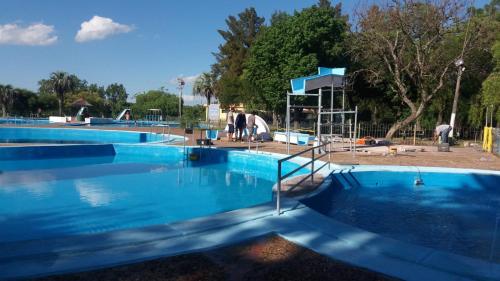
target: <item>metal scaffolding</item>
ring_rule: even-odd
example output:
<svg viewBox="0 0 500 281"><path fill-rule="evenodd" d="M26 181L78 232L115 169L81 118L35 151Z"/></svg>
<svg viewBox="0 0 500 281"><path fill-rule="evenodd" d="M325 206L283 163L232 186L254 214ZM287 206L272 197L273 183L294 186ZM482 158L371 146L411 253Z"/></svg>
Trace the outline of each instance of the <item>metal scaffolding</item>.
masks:
<svg viewBox="0 0 500 281"><path fill-rule="evenodd" d="M333 126L339 124L334 122L334 115L341 114L341 125L342 141L345 133L345 114L354 114L354 130L351 129L351 124L349 124L350 130L353 134L349 137L350 145L354 144L354 150L350 149L355 153L356 149L356 140L357 136L356 132L357 120L357 105L354 110L345 110L345 88L346 84L345 73L345 68L332 68L318 67L318 75L291 79L292 93L287 93L286 127L287 143L287 154L290 154L290 110L293 108L300 108L317 109L317 124L316 137L317 145L323 144L321 129L325 125L331 127L327 136L331 142L333 138ZM296 96L309 97L318 97L318 106L302 105L291 105L291 99ZM323 110L322 98L325 92L330 92L330 106L329 110ZM335 93L342 93L341 108L334 109ZM327 123L322 123L322 118L323 114L330 117Z"/></svg>

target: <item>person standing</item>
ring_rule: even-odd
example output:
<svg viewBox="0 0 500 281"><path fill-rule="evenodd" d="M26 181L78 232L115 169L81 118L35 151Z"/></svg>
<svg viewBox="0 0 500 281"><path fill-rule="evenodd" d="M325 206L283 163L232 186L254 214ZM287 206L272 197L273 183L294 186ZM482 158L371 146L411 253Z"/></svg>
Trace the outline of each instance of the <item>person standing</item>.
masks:
<svg viewBox="0 0 500 281"><path fill-rule="evenodd" d="M234 114L234 107L231 106L229 112L228 112L226 117L228 129L228 141L232 141L234 132L234 125L235 121Z"/></svg>
<svg viewBox="0 0 500 281"><path fill-rule="evenodd" d="M243 141L242 137L243 135L243 130L245 129L246 125L246 116L244 112L242 111L243 112L239 112L236 118L235 123L237 131L237 139L241 141Z"/></svg>
<svg viewBox="0 0 500 281"><path fill-rule="evenodd" d="M252 111L248 117L247 123L248 139L249 141L253 141L254 129L257 126L255 122L255 111Z"/></svg>

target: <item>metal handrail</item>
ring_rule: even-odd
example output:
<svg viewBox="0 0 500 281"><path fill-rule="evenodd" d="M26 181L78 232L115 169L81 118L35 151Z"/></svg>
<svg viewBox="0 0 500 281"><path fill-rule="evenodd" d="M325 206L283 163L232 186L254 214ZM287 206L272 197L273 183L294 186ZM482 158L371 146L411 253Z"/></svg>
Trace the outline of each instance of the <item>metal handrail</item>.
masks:
<svg viewBox="0 0 500 281"><path fill-rule="evenodd" d="M277 215L281 214L281 181L287 178L309 165L311 165L311 172L292 187L292 189L300 184L310 177L312 182L314 182L314 174L320 170L328 164L330 168L331 158L331 146L332 142L328 142L321 144L286 157L278 160L277 188L276 197L276 205ZM305 163L284 175L282 175L282 163L290 160L303 154L308 153L306 152L311 152L311 160ZM325 163L318 168L316 170L314 166L315 161L320 159L326 156L328 154L328 163ZM329 146L328 153L318 156L317 157L314 150L323 148L324 151L326 151L326 146Z"/></svg>
<svg viewBox="0 0 500 281"><path fill-rule="evenodd" d="M154 131L153 129L159 127L163 128L162 129L162 142L165 142L165 129L167 129L167 141L171 140L170 139L170 136L171 128L169 124L152 124L150 127L150 134L152 135Z"/></svg>

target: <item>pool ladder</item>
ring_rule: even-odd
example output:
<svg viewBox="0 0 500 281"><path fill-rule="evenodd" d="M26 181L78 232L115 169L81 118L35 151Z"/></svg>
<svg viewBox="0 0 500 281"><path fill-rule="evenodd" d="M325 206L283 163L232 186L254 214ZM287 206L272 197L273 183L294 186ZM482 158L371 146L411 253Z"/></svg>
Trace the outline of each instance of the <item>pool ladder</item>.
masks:
<svg viewBox="0 0 500 281"><path fill-rule="evenodd" d="M310 165L310 172L307 176L303 178L292 187L288 190L291 190L309 178L314 182L314 174L319 171L327 165L330 169L331 159L331 146L332 142L325 142L325 143L318 145L278 160L277 182L276 197L276 209L277 215L281 215L281 184L283 180L293 175L300 170ZM303 164L284 175L282 175L282 167L283 163L304 154L309 152L311 153L311 160ZM328 156L328 162L326 162L316 169L315 168L315 161L316 161L326 156ZM323 151L326 153L318 153L315 151ZM327 151L327 145L329 148Z"/></svg>
<svg viewBox="0 0 500 281"><path fill-rule="evenodd" d="M153 129L155 128L153 127L161 127L162 129L162 143L164 143L170 141L170 135L171 129L170 125L166 124L152 124L150 128L150 131L151 139L154 132L155 133ZM167 138L165 141L165 132L167 129Z"/></svg>

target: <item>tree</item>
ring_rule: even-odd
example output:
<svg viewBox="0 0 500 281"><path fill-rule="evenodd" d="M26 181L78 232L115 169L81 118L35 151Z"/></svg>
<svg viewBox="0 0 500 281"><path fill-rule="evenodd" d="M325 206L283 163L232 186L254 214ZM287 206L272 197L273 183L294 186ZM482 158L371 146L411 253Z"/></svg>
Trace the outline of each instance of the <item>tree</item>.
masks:
<svg viewBox="0 0 500 281"><path fill-rule="evenodd" d="M57 71L59 72L53 72L49 80L53 91L57 95L59 102L59 115L61 116L63 115L64 95L68 92L72 91L75 87L76 82L74 78L65 72Z"/></svg>
<svg viewBox="0 0 500 281"><path fill-rule="evenodd" d="M149 114L150 114L149 109L161 109L162 113L166 115L174 116L178 116L178 108L179 100L177 96L173 94L166 92L163 90L150 90L150 91L142 93L135 95L136 102L132 106L132 112L135 118L142 118Z"/></svg>
<svg viewBox="0 0 500 281"><path fill-rule="evenodd" d="M372 84L386 83L396 98L400 99L409 110L407 115L393 124L385 136L390 139L399 128L406 126L420 117L432 100L447 83L448 74L453 64L461 52L461 48L448 48L453 41L464 28L464 19L459 17L465 8L464 4L453 0L447 0L434 3L409 0L394 0L392 4L385 7L373 6L360 15L358 27L359 31L352 36L351 49L354 59L363 65L363 70ZM463 49L468 50L471 44L467 44Z"/></svg>
<svg viewBox="0 0 500 281"><path fill-rule="evenodd" d="M195 95L199 95L205 97L207 101L207 105L208 107L211 103L211 99L215 97L215 78L213 74L213 73L208 72L204 72L198 77L196 79L193 85L193 94ZM208 121L208 110L207 112L207 116L206 117Z"/></svg>
<svg viewBox="0 0 500 281"><path fill-rule="evenodd" d="M270 26L263 29L251 49L249 58L245 63L244 79L253 85L256 91L252 98L255 103L261 105L261 108L272 111L274 115L284 113L286 106L286 92L290 90L290 79L315 73L318 66L333 67L341 67L346 66L347 60L343 50L344 41L347 36L348 27L347 18L341 15L341 8L340 4L334 7L327 5L328 1L321 1L321 7L313 6L291 15L287 15L281 12L273 15Z"/></svg>
<svg viewBox="0 0 500 281"><path fill-rule="evenodd" d="M495 69L482 84L482 104L490 110L495 110L493 111L497 113L494 115L497 122L500 121L500 67L500 40L498 40L492 49L493 57L495 64Z"/></svg>
<svg viewBox="0 0 500 281"><path fill-rule="evenodd" d="M125 88L122 84L115 83L110 85L106 88L106 89L104 94L107 101L110 106L112 115L115 116L120 113L120 112L126 104L128 95Z"/></svg>
<svg viewBox="0 0 500 281"><path fill-rule="evenodd" d="M226 42L218 47L219 52L214 54L217 61L212 67L212 71L217 78L216 85L219 101L221 104L226 105L242 102L245 100L245 94L247 90L246 85L242 78L244 62L248 59L249 50L256 38L260 30L264 23L264 18L258 16L255 8L247 8L236 17L231 16L226 20L227 30L218 30L218 32Z"/></svg>
<svg viewBox="0 0 500 281"><path fill-rule="evenodd" d="M2 116L5 117L7 116L7 112L8 108L12 105L13 101L14 92L14 88L10 85L0 85L0 103L2 107Z"/></svg>

